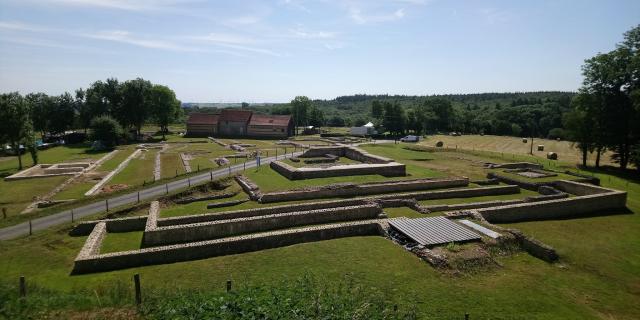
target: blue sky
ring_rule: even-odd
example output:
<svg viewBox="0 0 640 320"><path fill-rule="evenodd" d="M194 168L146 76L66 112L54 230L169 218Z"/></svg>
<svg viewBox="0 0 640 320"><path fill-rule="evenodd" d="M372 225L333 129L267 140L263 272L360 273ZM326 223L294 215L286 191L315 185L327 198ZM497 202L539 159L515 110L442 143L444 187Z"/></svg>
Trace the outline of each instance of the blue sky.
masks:
<svg viewBox="0 0 640 320"><path fill-rule="evenodd" d="M0 91L43 92L57 94L88 86L92 81L114 77L123 80L139 77L172 87L180 100L187 102L283 102L299 94L315 98L327 98L358 93L381 94L406 94L465 93L546 90L576 90L581 84L580 66L586 58L613 48L625 31L640 23L640 1L541 1L347 0L204 1L198 0L0 0Z"/></svg>

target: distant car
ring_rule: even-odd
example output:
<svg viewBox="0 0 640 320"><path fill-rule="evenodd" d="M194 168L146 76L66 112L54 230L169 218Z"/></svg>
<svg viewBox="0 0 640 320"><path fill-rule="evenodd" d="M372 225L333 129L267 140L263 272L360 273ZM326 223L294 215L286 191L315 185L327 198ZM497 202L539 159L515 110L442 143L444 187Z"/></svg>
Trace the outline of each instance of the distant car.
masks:
<svg viewBox="0 0 640 320"><path fill-rule="evenodd" d="M421 137L413 135L409 135L400 139L401 142L417 142L421 139L419 138Z"/></svg>

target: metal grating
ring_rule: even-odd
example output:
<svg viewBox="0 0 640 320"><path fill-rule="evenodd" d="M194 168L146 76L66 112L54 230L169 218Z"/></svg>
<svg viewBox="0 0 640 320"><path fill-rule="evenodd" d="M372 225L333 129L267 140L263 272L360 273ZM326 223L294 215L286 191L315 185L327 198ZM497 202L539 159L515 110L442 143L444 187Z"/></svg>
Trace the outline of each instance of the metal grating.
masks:
<svg viewBox="0 0 640 320"><path fill-rule="evenodd" d="M489 237L496 239L501 236L500 234L492 230L468 220L464 219L460 220L457 221L475 230L480 232Z"/></svg>
<svg viewBox="0 0 640 320"><path fill-rule="evenodd" d="M444 217L426 217L422 218L409 219L403 218L390 219L389 223L391 227L422 245L428 246L446 243L481 239L480 235Z"/></svg>

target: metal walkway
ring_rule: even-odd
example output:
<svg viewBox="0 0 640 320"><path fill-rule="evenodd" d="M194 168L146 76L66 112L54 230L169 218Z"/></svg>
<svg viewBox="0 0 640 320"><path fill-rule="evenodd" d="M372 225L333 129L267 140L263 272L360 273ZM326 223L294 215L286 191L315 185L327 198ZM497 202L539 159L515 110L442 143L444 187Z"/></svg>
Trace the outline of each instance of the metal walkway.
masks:
<svg viewBox="0 0 640 320"><path fill-rule="evenodd" d="M390 219L389 223L391 227L422 245L429 246L446 243L467 241L481 239L480 235L459 224L444 217L426 217L412 219L402 218Z"/></svg>

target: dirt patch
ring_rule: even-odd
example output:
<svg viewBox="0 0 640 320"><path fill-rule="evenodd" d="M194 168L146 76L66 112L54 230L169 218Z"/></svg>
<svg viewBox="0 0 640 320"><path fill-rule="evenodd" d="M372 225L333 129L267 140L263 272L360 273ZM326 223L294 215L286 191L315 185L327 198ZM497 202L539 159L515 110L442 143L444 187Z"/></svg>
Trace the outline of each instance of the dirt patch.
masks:
<svg viewBox="0 0 640 320"><path fill-rule="evenodd" d="M126 184L114 184L112 185L108 185L102 188L101 191L103 193L109 193L118 191L126 189L130 186Z"/></svg>

